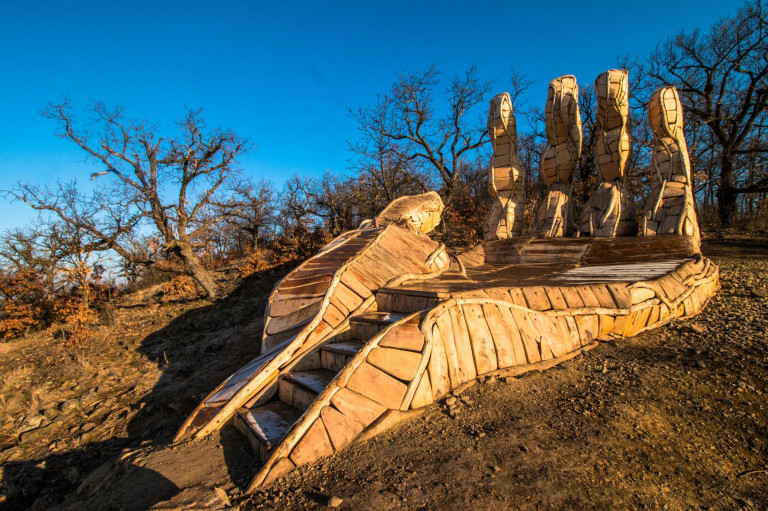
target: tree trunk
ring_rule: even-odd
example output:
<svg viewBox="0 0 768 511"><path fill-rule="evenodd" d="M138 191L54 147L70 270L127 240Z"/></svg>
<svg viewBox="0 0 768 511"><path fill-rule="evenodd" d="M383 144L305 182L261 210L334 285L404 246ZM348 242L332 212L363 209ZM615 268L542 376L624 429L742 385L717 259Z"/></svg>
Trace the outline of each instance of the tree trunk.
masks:
<svg viewBox="0 0 768 511"><path fill-rule="evenodd" d="M727 228L732 226L737 212L737 194L735 190L733 181L734 177L734 159L732 154L725 152L721 155L721 168L719 188L716 194L718 201L718 210L721 227Z"/></svg>
<svg viewBox="0 0 768 511"><path fill-rule="evenodd" d="M220 290L218 285L210 272L205 269L194 253L189 243L176 241L171 249L181 260L186 274L191 277L202 287L208 298L214 298L218 297Z"/></svg>

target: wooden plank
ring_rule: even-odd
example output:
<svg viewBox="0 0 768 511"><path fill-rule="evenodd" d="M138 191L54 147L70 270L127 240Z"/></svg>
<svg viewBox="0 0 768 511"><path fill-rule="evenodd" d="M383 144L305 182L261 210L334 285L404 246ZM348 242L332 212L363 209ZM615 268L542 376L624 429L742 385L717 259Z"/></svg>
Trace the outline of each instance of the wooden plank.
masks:
<svg viewBox="0 0 768 511"><path fill-rule="evenodd" d="M522 291L526 301L528 308L538 311L544 311L550 309L551 305L543 287L523 287Z"/></svg>
<svg viewBox="0 0 768 511"><path fill-rule="evenodd" d="M578 315L574 316L574 319L578 328L582 344L586 344L594 339L598 336L600 331L599 326L599 321L597 315L592 314L590 315Z"/></svg>
<svg viewBox="0 0 768 511"><path fill-rule="evenodd" d="M281 317L308 306L314 303L322 301L322 297L315 297L313 298L304 298L288 300L283 300L275 302L269 305L268 313L270 317Z"/></svg>
<svg viewBox="0 0 768 511"><path fill-rule="evenodd" d="M614 323L615 319L614 316L604 314L598 315L598 325L599 331L598 336L603 337L607 335L613 331Z"/></svg>
<svg viewBox="0 0 768 511"><path fill-rule="evenodd" d="M452 335L458 360L459 370L460 376L462 381L467 381L473 379L477 376L471 344L467 327L464 316L456 307L451 307L449 311L452 327Z"/></svg>
<svg viewBox="0 0 768 511"><path fill-rule="evenodd" d="M469 333L477 374L480 375L496 370L498 367L493 338L486 322L485 316L481 305L477 304L463 304L461 308L466 321Z"/></svg>
<svg viewBox="0 0 768 511"><path fill-rule="evenodd" d="M576 289L583 302L585 307L600 307L600 302L592 289L592 287L587 285L583 285L581 286L577 286Z"/></svg>
<svg viewBox="0 0 768 511"><path fill-rule="evenodd" d="M359 422L364 429L367 426L379 417L387 408L365 396L348 388L341 388L331 397L331 404L339 410L342 414Z"/></svg>
<svg viewBox="0 0 768 511"><path fill-rule="evenodd" d="M538 339L540 335L538 331L532 322L527 313L518 309L512 309L511 312L519 329L520 334L522 339L528 363L535 363L541 361L541 355L539 349Z"/></svg>
<svg viewBox="0 0 768 511"><path fill-rule="evenodd" d="M338 451L350 444L363 430L362 426L356 421L347 417L337 410L330 406L326 406L321 409L320 416L326 428L327 433L334 449Z"/></svg>
<svg viewBox="0 0 768 511"><path fill-rule="evenodd" d="M591 288L601 307L612 309L617 307L616 303L613 298L606 285L592 285Z"/></svg>
<svg viewBox="0 0 768 511"><path fill-rule="evenodd" d="M525 297L521 288L515 288L509 288L509 293L513 304L523 307L528 308L527 301L526 303Z"/></svg>
<svg viewBox="0 0 768 511"><path fill-rule="evenodd" d="M346 319L347 315L345 314L337 307L332 303L330 302L323 315L323 320L325 321L334 328L340 324Z"/></svg>
<svg viewBox="0 0 768 511"><path fill-rule="evenodd" d="M443 343L434 343L431 353L427 368L434 400L436 400L450 390L451 386L447 366L447 360Z"/></svg>
<svg viewBox="0 0 768 511"><path fill-rule="evenodd" d="M557 318L566 336L568 351L573 351L581 347L581 341L577 325L573 316L561 316Z"/></svg>
<svg viewBox="0 0 768 511"><path fill-rule="evenodd" d="M632 298L625 284L607 284L608 288L616 303L617 307L622 308L628 308L632 306Z"/></svg>
<svg viewBox="0 0 768 511"><path fill-rule="evenodd" d="M512 303L511 302L511 298L508 292L505 288L497 288L493 287L485 290L489 298Z"/></svg>
<svg viewBox="0 0 768 511"><path fill-rule="evenodd" d="M275 318L270 318L265 331L267 335L272 335L309 322L313 318L318 314L321 308L322 302L317 302L289 314Z"/></svg>
<svg viewBox="0 0 768 511"><path fill-rule="evenodd" d="M299 270L298 272L290 275L278 285L277 290L281 292L290 289L306 286L320 284L324 283L329 285L332 279L333 272L328 270L310 271L305 271Z"/></svg>
<svg viewBox="0 0 768 511"><path fill-rule="evenodd" d="M296 468L295 464L287 458L281 458L276 461L263 481L262 485L266 487L278 479L282 477Z"/></svg>
<svg viewBox="0 0 768 511"><path fill-rule="evenodd" d="M343 283L339 282L332 291L332 296L340 301L350 311L354 310L362 304L364 298L355 293L355 292Z"/></svg>
<svg viewBox="0 0 768 511"><path fill-rule="evenodd" d="M377 347L372 350L366 359L368 363L394 377L404 381L409 382L415 377L419 367L422 358L421 353L397 349L382 347Z"/></svg>
<svg viewBox="0 0 768 511"><path fill-rule="evenodd" d="M578 292L575 288L567 286L561 286L560 289L561 293L567 304L568 308L577 308L584 307L584 303Z"/></svg>
<svg viewBox="0 0 768 511"><path fill-rule="evenodd" d="M294 295L302 295L307 297L325 294L330 284L330 280L309 284L278 290L278 296L284 296L288 298L292 297Z"/></svg>
<svg viewBox="0 0 768 511"><path fill-rule="evenodd" d="M422 350L424 343L424 337L417 325L406 324L399 326L391 331L380 341L379 346L383 347L394 348L419 352Z"/></svg>
<svg viewBox="0 0 768 511"><path fill-rule="evenodd" d="M530 317L540 334L538 339L539 343L539 349L542 361L549 360L558 356L558 353L565 354L565 348L559 340L559 333L553 325L553 321L549 317L538 314L531 314Z"/></svg>
<svg viewBox="0 0 768 511"><path fill-rule="evenodd" d="M352 263L345 271L344 273L349 275L350 278L356 280L370 290L373 291L377 290L379 286L360 272L357 267L357 263Z"/></svg>
<svg viewBox="0 0 768 511"><path fill-rule="evenodd" d="M407 390L407 386L393 377L367 363L359 365L348 381L347 387L381 404L390 409L399 409L403 398Z"/></svg>
<svg viewBox="0 0 768 511"><path fill-rule="evenodd" d="M511 367L517 364L514 347L512 343L512 336L497 306L493 304L483 304L483 310L494 344L497 361L497 365L499 369Z"/></svg>
<svg viewBox="0 0 768 511"><path fill-rule="evenodd" d="M371 290L357 279L348 271L344 271L341 276L340 281L357 295L364 299L371 295Z"/></svg>
<svg viewBox="0 0 768 511"><path fill-rule="evenodd" d="M559 288L547 286L543 288L551 305L553 309L560 310L568 308L568 306Z"/></svg>
<svg viewBox="0 0 768 511"><path fill-rule="evenodd" d="M505 326L510 335L511 343L514 351L515 363L514 365L524 365L528 363L525 349L523 339L520 332L520 328L516 321L509 307L498 306L498 310L503 320Z"/></svg>
<svg viewBox="0 0 768 511"><path fill-rule="evenodd" d="M422 376L418 385L410 406L411 409L417 409L428 405L433 402L433 396L428 371L425 371Z"/></svg>
<svg viewBox="0 0 768 511"><path fill-rule="evenodd" d="M659 320L661 307L659 305L655 305L651 308L651 312L649 316L647 324L648 326L655 325Z"/></svg>
<svg viewBox="0 0 768 511"><path fill-rule="evenodd" d="M459 362L454 341L450 315L446 312L438 317L432 329L432 335L435 343L442 343L446 354L447 370L452 389L464 382L460 371Z"/></svg>
<svg viewBox="0 0 768 511"><path fill-rule="evenodd" d="M302 438L294 448L289 457L292 462L297 466L312 462L322 457L331 455L334 452L321 418L318 417L306 432Z"/></svg>

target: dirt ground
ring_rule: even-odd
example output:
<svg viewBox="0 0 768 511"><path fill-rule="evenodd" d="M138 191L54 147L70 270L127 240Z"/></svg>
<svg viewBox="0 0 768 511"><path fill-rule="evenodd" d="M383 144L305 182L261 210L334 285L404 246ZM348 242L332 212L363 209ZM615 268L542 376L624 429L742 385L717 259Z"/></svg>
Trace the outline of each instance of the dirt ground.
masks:
<svg viewBox="0 0 768 511"><path fill-rule="evenodd" d="M218 303L160 303L151 315L128 308L118 309L117 326L109 330L120 349L104 351L98 365L94 354L81 354L61 367L77 368L88 377L78 379L68 372L46 386L36 365L60 355L54 348L34 349L26 340L4 349L0 370L21 383L17 387L4 383L3 403L14 427L0 426L3 502L8 509L243 509L465 509L636 509L767 509L768 497L768 238L729 236L724 240L707 240L702 251L721 267L722 289L699 316L624 340L609 342L552 369L503 380L490 379L426 408L422 415L371 440L293 472L267 490L250 495L240 493L258 467L248 444L230 427L204 441L169 445L174 431L199 397L248 359L259 332L265 299L279 272L258 276ZM23 420L12 407L16 390L31 390L37 401L21 403ZM30 434L18 433L33 412L45 418ZM79 396L76 410L57 422L71 394ZM56 424L45 434L33 432ZM86 402L92 388L95 404Z"/></svg>

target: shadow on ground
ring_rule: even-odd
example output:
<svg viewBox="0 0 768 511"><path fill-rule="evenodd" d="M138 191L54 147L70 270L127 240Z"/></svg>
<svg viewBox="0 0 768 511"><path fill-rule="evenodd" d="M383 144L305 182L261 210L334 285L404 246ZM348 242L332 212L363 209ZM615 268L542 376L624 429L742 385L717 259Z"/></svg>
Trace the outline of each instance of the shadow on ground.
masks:
<svg viewBox="0 0 768 511"><path fill-rule="evenodd" d="M47 509L59 505L68 509L140 510L173 496L181 487L178 482L186 483L198 476L203 479L214 469L224 470L229 479L243 486L255 471L253 454L246 440L230 433L215 435L201 446L200 459L177 460L174 454L185 446L168 448L177 429L198 403L226 377L258 354L265 306L270 290L290 268L278 267L249 277L227 296L208 305L183 313L165 327L148 335L141 343L139 351L164 372L155 386L135 404L110 414L110 420L116 418L112 437L104 441L88 443L79 448L36 459L8 463L2 468L7 500L1 509ZM171 454L161 455L158 464L165 464L164 469L176 463L176 476L168 478L166 470L154 470L151 455L165 449ZM226 467L215 467L211 458L217 451L227 460Z"/></svg>

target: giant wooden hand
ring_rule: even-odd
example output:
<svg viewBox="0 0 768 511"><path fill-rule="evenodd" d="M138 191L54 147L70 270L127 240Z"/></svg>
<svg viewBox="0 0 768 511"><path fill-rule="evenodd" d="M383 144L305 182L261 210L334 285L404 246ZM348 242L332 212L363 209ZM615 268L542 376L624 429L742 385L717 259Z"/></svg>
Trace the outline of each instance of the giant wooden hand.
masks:
<svg viewBox="0 0 768 511"><path fill-rule="evenodd" d="M690 165L683 129L683 116L682 107L676 89L672 87L663 87L656 91L649 102L648 111L649 122L654 136L654 146L650 171L652 191L645 207L645 212L642 222L642 234L649 237L658 234L674 234L691 236L697 245L701 242L694 206Z"/></svg>
<svg viewBox="0 0 768 511"><path fill-rule="evenodd" d="M599 75L595 82L598 110L596 122L597 140L595 150L596 165L602 182L585 205L581 219L581 235L586 236L610 237L635 235L637 231L636 214L625 182L625 171L630 149L630 141L627 131L628 109L628 82L626 70L610 70Z"/></svg>

